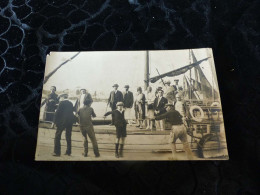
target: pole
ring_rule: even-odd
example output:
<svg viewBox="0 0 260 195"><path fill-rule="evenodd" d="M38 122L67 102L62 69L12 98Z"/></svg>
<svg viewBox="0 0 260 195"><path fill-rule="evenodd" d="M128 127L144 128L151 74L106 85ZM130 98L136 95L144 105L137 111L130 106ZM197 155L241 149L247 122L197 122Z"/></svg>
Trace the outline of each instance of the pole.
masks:
<svg viewBox="0 0 260 195"><path fill-rule="evenodd" d="M46 76L43 82L45 84L54 73L65 64L73 59L78 55L79 55L80 52L79 52L73 56L69 59L62 63L56 68Z"/></svg>
<svg viewBox="0 0 260 195"><path fill-rule="evenodd" d="M158 75L159 75L162 82L165 87L165 84L157 68L156 68Z"/></svg>
<svg viewBox="0 0 260 195"><path fill-rule="evenodd" d="M149 52L147 49L146 54L146 61L144 75L145 80L144 81L144 90L148 90L147 89L149 85Z"/></svg>

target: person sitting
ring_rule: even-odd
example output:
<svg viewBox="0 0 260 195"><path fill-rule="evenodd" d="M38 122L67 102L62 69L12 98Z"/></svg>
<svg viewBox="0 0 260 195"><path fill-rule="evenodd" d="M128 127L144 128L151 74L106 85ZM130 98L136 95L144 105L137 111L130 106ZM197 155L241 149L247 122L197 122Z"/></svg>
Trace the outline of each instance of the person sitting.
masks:
<svg viewBox="0 0 260 195"><path fill-rule="evenodd" d="M114 124L116 128L116 133L115 150L115 156L116 158L123 157L123 149L125 141L125 139L127 135L126 130L126 126L127 124L124 116L124 112L123 108L124 106L123 102L118 102L116 105L117 109L106 113L105 112L104 117L105 117L111 114L112 114L113 125ZM118 153L118 149L120 150ZM120 144L120 149L119 147Z"/></svg>
<svg viewBox="0 0 260 195"><path fill-rule="evenodd" d="M97 142L93 126L91 117L96 117L96 115L93 108L90 106L92 102L91 100L87 99L84 102L84 106L81 108L80 108L78 112L80 129L82 134L84 138L84 154L83 154L86 158L88 155L88 141L87 136L89 137L92 143L93 148L95 156L95 157L99 157L100 156Z"/></svg>

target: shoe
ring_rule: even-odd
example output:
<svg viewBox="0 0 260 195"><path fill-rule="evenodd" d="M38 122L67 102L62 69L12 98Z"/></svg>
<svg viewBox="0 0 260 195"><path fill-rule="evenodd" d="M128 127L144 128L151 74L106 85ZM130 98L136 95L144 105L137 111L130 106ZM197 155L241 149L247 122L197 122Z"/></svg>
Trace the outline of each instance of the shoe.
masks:
<svg viewBox="0 0 260 195"><path fill-rule="evenodd" d="M100 154L98 154L94 156L97 158L100 157Z"/></svg>
<svg viewBox="0 0 260 195"><path fill-rule="evenodd" d="M52 153L52 157L53 156L59 157L60 155L61 154Z"/></svg>
<svg viewBox="0 0 260 195"><path fill-rule="evenodd" d="M135 126L138 127L140 127L140 125Z"/></svg>
<svg viewBox="0 0 260 195"><path fill-rule="evenodd" d="M115 124L110 123L112 124L109 124L109 126L113 126Z"/></svg>
<svg viewBox="0 0 260 195"><path fill-rule="evenodd" d="M67 152L65 152L64 155L71 156L71 154Z"/></svg>
<svg viewBox="0 0 260 195"><path fill-rule="evenodd" d="M82 153L83 156L86 157L89 155L86 153Z"/></svg>
<svg viewBox="0 0 260 195"><path fill-rule="evenodd" d="M119 158L118 147L119 149L119 144L115 144L115 157L118 158Z"/></svg>
<svg viewBox="0 0 260 195"><path fill-rule="evenodd" d="M147 130L151 129L150 128L149 125L146 129Z"/></svg>
<svg viewBox="0 0 260 195"><path fill-rule="evenodd" d="M124 145L122 144L120 144L119 149L119 157L123 157L123 149Z"/></svg>

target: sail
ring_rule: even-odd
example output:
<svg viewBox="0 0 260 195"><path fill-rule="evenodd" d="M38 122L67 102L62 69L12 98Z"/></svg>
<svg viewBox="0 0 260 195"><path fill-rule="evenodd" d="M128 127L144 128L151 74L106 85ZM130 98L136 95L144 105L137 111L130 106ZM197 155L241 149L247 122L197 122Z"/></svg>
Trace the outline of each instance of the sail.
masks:
<svg viewBox="0 0 260 195"><path fill-rule="evenodd" d="M204 97L209 98L218 98L218 94L216 90L214 89L213 88L207 79L201 68L199 66L197 67L196 68L198 72L199 76L199 77L201 81L201 92L203 93Z"/></svg>
<svg viewBox="0 0 260 195"><path fill-rule="evenodd" d="M166 77L166 76L170 77L177 76L183 74L192 68L197 66L204 61L205 61L209 58L204 58L206 59L203 59L192 64L184 66L184 67L178 69L162 74L161 75L150 78L150 80L153 84L154 83L160 79Z"/></svg>

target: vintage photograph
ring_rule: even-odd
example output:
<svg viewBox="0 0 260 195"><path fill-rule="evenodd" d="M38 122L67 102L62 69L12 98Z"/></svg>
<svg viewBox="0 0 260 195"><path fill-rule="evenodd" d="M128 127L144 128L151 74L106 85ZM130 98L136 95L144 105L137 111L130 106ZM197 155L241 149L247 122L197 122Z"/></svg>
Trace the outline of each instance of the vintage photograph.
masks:
<svg viewBox="0 0 260 195"><path fill-rule="evenodd" d="M183 160L229 160L228 155L223 116L220 96L212 49L208 48L201 49L167 50L133 51L106 51L84 52L51 52L46 59L46 63L38 130L38 135L35 161L92 161L145 160L160 161Z"/></svg>

